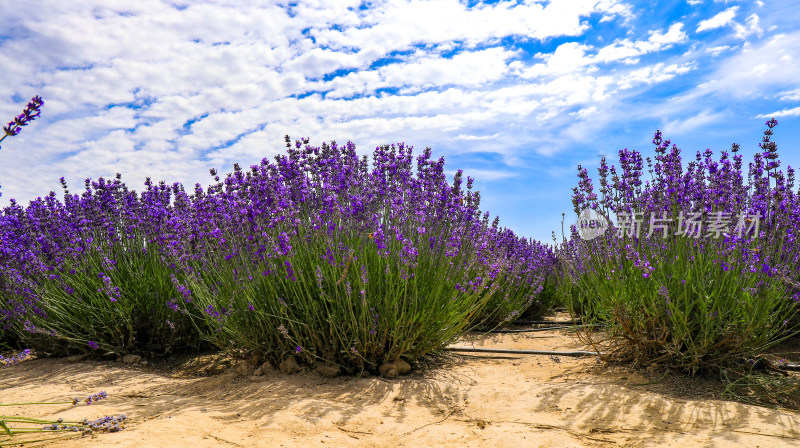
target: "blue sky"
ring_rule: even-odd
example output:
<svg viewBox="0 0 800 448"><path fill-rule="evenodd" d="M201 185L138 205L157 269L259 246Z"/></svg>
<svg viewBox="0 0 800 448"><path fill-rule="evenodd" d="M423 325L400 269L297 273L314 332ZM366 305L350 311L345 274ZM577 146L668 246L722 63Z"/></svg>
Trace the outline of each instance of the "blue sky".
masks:
<svg viewBox="0 0 800 448"><path fill-rule="evenodd" d="M577 184L576 166L597 168L600 154L609 155L609 165L620 149L629 148L653 155L652 137L657 128L683 151L685 161L709 147L717 154L738 142L747 161L751 160L770 116L780 121L775 133L783 168L800 166L800 1L679 0L423 1L394 0L220 1L29 1L22 3L0 0L0 120L7 123L37 93L45 100L42 116L14 137L5 140L0 151L0 207L13 198L24 204L53 190L63 197L58 178L65 176L72 192L81 192L84 178L112 177L119 171L130 188L141 191L145 177L188 185L211 183L210 167L229 173L235 161L246 167L284 150L283 136L309 137L312 143L353 141L362 154L371 154L376 146L396 142L414 146L416 154L431 146L435 157L444 156L451 176L457 168L472 176L482 195L482 207L518 234L549 242L554 229L560 237L562 211L572 222L571 188Z"/></svg>

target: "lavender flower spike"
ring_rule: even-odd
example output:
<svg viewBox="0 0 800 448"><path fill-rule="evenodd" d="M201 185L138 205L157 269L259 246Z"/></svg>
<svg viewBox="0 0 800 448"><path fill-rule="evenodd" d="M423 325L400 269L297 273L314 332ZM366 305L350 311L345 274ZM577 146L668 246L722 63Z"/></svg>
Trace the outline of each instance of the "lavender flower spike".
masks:
<svg viewBox="0 0 800 448"><path fill-rule="evenodd" d="M40 115L40 109L44 102L38 95L33 97L21 114L8 123L8 125L3 127L4 134L0 138L0 142L8 136L18 135L21 131L21 127L26 125L31 121L32 121Z"/></svg>

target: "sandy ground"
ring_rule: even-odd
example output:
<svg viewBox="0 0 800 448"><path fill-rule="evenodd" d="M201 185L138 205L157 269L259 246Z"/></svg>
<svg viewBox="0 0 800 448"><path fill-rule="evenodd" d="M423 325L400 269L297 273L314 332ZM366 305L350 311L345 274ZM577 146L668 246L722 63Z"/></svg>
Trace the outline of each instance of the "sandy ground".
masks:
<svg viewBox="0 0 800 448"><path fill-rule="evenodd" d="M339 377L330 379L308 371L289 376L273 371L257 378L235 364L230 368L218 354L151 364L147 366L88 360L69 364L63 359L38 359L0 371L0 402L57 401L105 390L110 398L88 406L33 406L0 408L3 414L47 418L92 419L111 414L127 414L126 430L47 444L60 447L206 447L462 447L800 447L800 414L713 399L713 388L703 382L675 376L646 386L663 375L599 366L596 359L540 356L477 357L448 355L397 379ZM561 331L486 335L466 337L460 344L487 347L552 350L583 349L575 339Z"/></svg>

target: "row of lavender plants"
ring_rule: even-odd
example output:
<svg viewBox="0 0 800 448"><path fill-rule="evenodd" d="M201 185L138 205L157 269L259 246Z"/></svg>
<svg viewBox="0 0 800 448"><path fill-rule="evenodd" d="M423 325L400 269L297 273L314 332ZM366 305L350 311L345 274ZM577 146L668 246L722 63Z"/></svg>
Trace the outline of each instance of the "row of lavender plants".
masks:
<svg viewBox="0 0 800 448"><path fill-rule="evenodd" d="M212 168L215 183L204 190L198 183L189 195L182 185L146 182L146 189L139 195L119 180L87 180L82 194L70 194L63 179L64 201L59 201L54 192L23 207L12 200L0 219L0 328L7 345L22 344L44 354L61 355L72 352L164 354L207 347L232 348L277 363L293 354L310 364L322 362L336 363L348 370L373 369L382 362L402 356L412 361L446 346L467 329L510 321L524 311L546 312L554 305L541 291L557 261L550 247L519 237L479 210L480 196L458 170L451 185L444 176L444 160L432 161L429 147L413 163L412 148L400 144L375 148L371 170L366 156L358 158L354 144L311 146L307 140L293 142L286 136L286 153L243 170L237 164L223 181Z"/></svg>
<svg viewBox="0 0 800 448"><path fill-rule="evenodd" d="M582 238L576 225L571 227L571 237L556 249L562 266L558 293L588 323L605 325L605 332L584 332L584 336L610 359L632 361L639 365L664 364L690 372L707 371L723 372L743 359L755 359L771 345L797 332L797 303L800 298L800 199L794 188L794 171L789 166L785 175L779 168L777 145L770 140L777 120L767 121L767 129L744 179L738 144L715 160L712 151L699 152L684 170L679 148L655 132L655 163L638 152L626 149L619 151L620 171L603 158L598 171L600 189L597 195L587 170L578 166L579 185L573 189L573 203L576 214L590 207L609 219L610 229L597 238ZM652 178L642 183L644 159Z"/></svg>

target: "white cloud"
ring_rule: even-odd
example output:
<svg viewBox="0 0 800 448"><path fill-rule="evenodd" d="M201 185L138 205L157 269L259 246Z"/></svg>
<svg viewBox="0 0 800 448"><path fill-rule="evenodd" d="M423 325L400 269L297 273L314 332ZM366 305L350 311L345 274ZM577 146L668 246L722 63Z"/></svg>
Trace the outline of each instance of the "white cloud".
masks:
<svg viewBox="0 0 800 448"><path fill-rule="evenodd" d="M576 112L570 113L570 115L576 116L581 118L585 118L590 116L595 115L598 113L598 109L596 106L592 106L587 108L583 108Z"/></svg>
<svg viewBox="0 0 800 448"><path fill-rule="evenodd" d="M707 94L714 93L738 100L763 95L773 88L784 89L788 86L797 86L797 73L800 73L800 32L796 31L790 34L777 34L756 45L743 45L742 50L715 64L714 69L706 78L713 82L706 83L704 89Z"/></svg>
<svg viewBox="0 0 800 448"><path fill-rule="evenodd" d="M800 116L800 107L797 107L788 109L783 109L767 114L758 115L754 118L765 118L795 116Z"/></svg>
<svg viewBox="0 0 800 448"><path fill-rule="evenodd" d="M590 73L597 70L595 64L619 61L625 64L633 65L638 63L637 56L664 50L687 40L687 36L682 30L682 23L672 24L666 33L651 31L648 40L632 42L626 39L609 45L599 49L593 57L586 52L593 50L591 46L570 42L562 44L551 54L540 53L535 56L545 61L541 64L535 64L525 70L514 66L523 78L532 78L547 75L555 76L580 71L586 67L586 72Z"/></svg>
<svg viewBox="0 0 800 448"><path fill-rule="evenodd" d="M715 113L709 110L704 110L690 117L672 120L663 120L660 127L664 135L675 136L681 134L686 134L697 129L701 129L706 126L724 119L724 114L720 113Z"/></svg>
<svg viewBox="0 0 800 448"><path fill-rule="evenodd" d="M746 18L746 27L735 22L733 25L736 32L735 36L740 39L745 39L751 35L754 34L758 35L759 37L763 35L763 29L760 28L759 23L759 18L756 14L752 14Z"/></svg>
<svg viewBox="0 0 800 448"><path fill-rule="evenodd" d="M558 46L552 54L537 53L535 57L543 59L544 63L533 65L525 69L521 70L520 76L527 78L532 78L542 76L546 74L554 76L575 72L593 63L593 59L586 56L586 51L591 49L590 46L579 44L575 42L568 42ZM520 62L518 66L523 66Z"/></svg>
<svg viewBox="0 0 800 448"><path fill-rule="evenodd" d="M463 169L463 173L465 180L467 175L468 176L478 179L482 181L489 181L496 180L505 179L518 176L518 174L512 171L489 170L485 169L476 169L467 167Z"/></svg>
<svg viewBox="0 0 800 448"><path fill-rule="evenodd" d="M576 0L551 2L544 7L538 3L525 3L513 6L507 2L488 5L482 4L470 9L456 0L424 1L386 0L377 4L361 17L361 27L353 27L342 30L324 29L314 30L312 34L319 44L334 48L359 48L373 51L381 55L410 48L414 43L420 42L450 44L454 42L463 42L467 45L474 45L499 36L518 35L541 40L554 36L579 35L587 28L580 23L580 18L594 12L609 16L626 14L628 9L616 0Z"/></svg>
<svg viewBox="0 0 800 448"><path fill-rule="evenodd" d="M779 93L779 100L784 101L800 101L800 89L793 89L795 90L784 91Z"/></svg>
<svg viewBox="0 0 800 448"><path fill-rule="evenodd" d="M688 38L687 34L682 29L683 23L674 23L664 35L657 31L651 31L648 39L643 41L638 41L632 42L626 39L608 46L601 48L598 52L594 60L598 62L609 62L634 57L641 55L671 48L675 44L686 42Z"/></svg>
<svg viewBox="0 0 800 448"><path fill-rule="evenodd" d="M316 90L333 90L326 95L332 98L345 98L358 94L373 93L376 89L413 86L407 93L415 93L422 90L447 86L467 86L474 87L497 80L504 76L508 70L506 62L515 55L516 51L509 51L502 48L491 48L477 51L466 51L449 58L444 58L440 56L426 57L413 62L391 64L374 70L357 72L326 82L312 83L309 87Z"/></svg>
<svg viewBox="0 0 800 448"><path fill-rule="evenodd" d="M732 48L731 46L724 45L722 46L718 46L714 47L706 48L706 52L707 52L713 56L718 56L722 53Z"/></svg>
<svg viewBox="0 0 800 448"><path fill-rule="evenodd" d="M618 84L621 89L628 89L636 85L646 85L665 81L673 78L678 75L684 74L692 70L692 64L677 65L677 64L666 65L662 63L657 64L632 71L622 78Z"/></svg>
<svg viewBox="0 0 800 448"><path fill-rule="evenodd" d="M739 8L738 6L733 6L717 14L709 19L701 21L695 32L699 32L706 31L723 27L732 23L735 16Z"/></svg>
<svg viewBox="0 0 800 448"><path fill-rule="evenodd" d="M763 36L763 30L759 25L759 16L754 13L750 15L745 19L746 25L743 25L733 20L740 6L733 6L717 14L709 19L701 21L695 32L699 32L711 30L724 27L730 25L735 31L735 38L744 39L754 34L759 36Z"/></svg>
<svg viewBox="0 0 800 448"><path fill-rule="evenodd" d="M3 9L0 28L11 37L0 41L0 63L4 79L0 94L5 99L41 94L47 102L41 118L16 138L3 141L0 163L20 168L2 176L4 197L27 197L56 185L60 175L73 180L121 172L137 187L145 176L183 182L208 181L207 168L213 165L223 171L235 160L245 164L283 151L283 134L315 140L356 141L362 153L370 153L374 145L409 139L450 152L495 152L510 166L524 166L532 153L554 155L576 141L587 141L619 117L655 117L654 112L635 103L649 87L691 73L713 54L719 68L698 88L660 109L680 128L687 110L698 111L698 98L713 92L742 91L742 84L760 93L773 84L790 93L800 56L794 35L764 43L691 42L685 30L688 18L653 29L638 23L641 8L618 0L505 1L468 7L462 0L375 0L372 9L359 10L360 0L309 0L301 2L187 2L182 6L157 0L130 2L36 0L36 7ZM738 37L762 36L758 15L751 14L742 25L730 23ZM0 103L2 116L19 113L20 99ZM501 179L507 171L486 169L481 178ZM711 110L697 120L714 120ZM710 27L719 14L700 26ZM590 28L600 21L602 33ZM31 145L36 151L14 150ZM773 24L765 15L764 27Z"/></svg>

